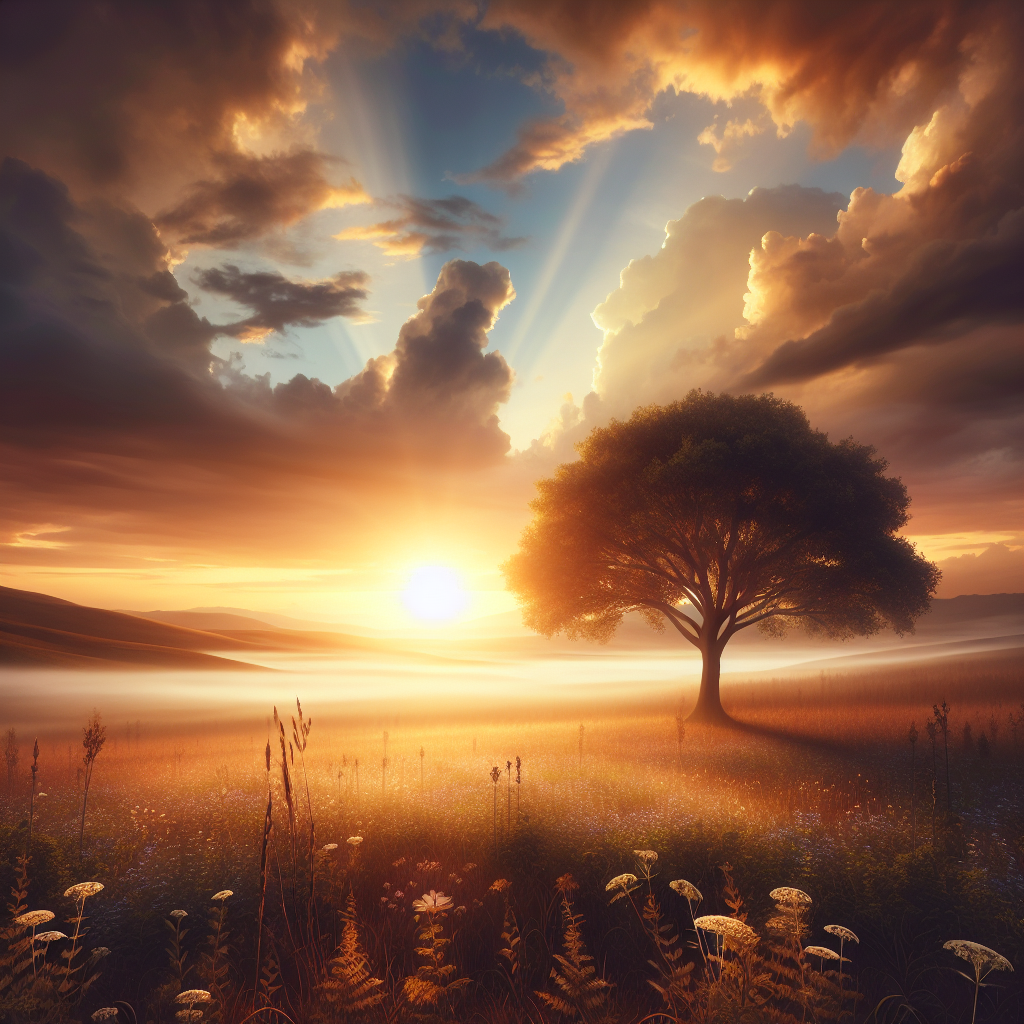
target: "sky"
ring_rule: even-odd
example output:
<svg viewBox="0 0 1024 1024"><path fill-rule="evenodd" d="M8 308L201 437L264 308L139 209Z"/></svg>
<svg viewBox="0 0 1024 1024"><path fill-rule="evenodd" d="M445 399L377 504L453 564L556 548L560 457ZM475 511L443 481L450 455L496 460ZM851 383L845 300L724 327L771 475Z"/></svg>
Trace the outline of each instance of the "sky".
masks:
<svg viewBox="0 0 1024 1024"><path fill-rule="evenodd" d="M424 566L455 572L465 590L458 615L466 619L514 608L497 566L515 550L535 489L594 427L699 389L738 394L770 392L800 404L815 428L875 446L913 496L907 536L944 570L938 596L1023 590L1021 289L1024 241L1022 15L1006 2L742 3L411 0L402 3L245 1L156 3L8 1L0 19L0 584L116 609L240 607L392 629L416 618L403 594Z"/></svg>

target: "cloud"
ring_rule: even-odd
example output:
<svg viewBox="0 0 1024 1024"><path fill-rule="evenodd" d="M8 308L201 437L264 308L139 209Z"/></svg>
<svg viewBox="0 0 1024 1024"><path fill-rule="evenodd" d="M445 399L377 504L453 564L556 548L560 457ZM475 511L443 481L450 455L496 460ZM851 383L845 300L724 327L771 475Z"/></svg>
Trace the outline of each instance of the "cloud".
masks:
<svg viewBox="0 0 1024 1024"><path fill-rule="evenodd" d="M227 247L278 229L322 208L366 200L359 185L348 176L336 178L331 165L338 162L316 150L317 123L309 108L322 92L317 66L342 38L385 41L378 15L331 6L245 0L223 3L187 0L174 4L137 4L127 0L82 0L76 3L37 3L29 0L0 4L0 95L0 155L16 156L64 181L78 201L100 198L133 204L151 216L158 214L165 239Z"/></svg>
<svg viewBox="0 0 1024 1024"><path fill-rule="evenodd" d="M362 271L341 272L324 281L308 282L293 281L276 272L243 272L235 265L227 264L222 267L203 270L196 274L196 283L204 290L225 296L254 311L253 315L235 323L216 326L218 333L233 336L244 342L259 342L273 332L284 333L288 326L314 327L333 317L361 318L365 315L359 304L366 299L368 275Z"/></svg>
<svg viewBox="0 0 1024 1024"><path fill-rule="evenodd" d="M198 317L168 269L169 254L146 217L107 205L77 206L59 182L19 161L0 164L0 360L0 473L6 483L0 495L0 514L12 535L37 535L40 522L59 529L72 559L84 548L107 553L126 544L202 552L246 551L271 557L273 551L322 552L393 527L404 517L442 517L450 524L468 515L464 475L500 462L510 445L496 414L509 395L514 376L499 353L486 351L489 332L501 310L514 296L508 272L496 263L448 262L389 352L370 360L359 374L335 386L301 375L279 384L246 374L240 360L222 362L208 348L220 328ZM289 282L275 275L246 274L228 265L206 279L255 310L249 324L281 327L353 309L363 291L359 274L314 284ZM414 496L433 493L426 512Z"/></svg>
<svg viewBox="0 0 1024 1024"><path fill-rule="evenodd" d="M504 251L522 244L526 238L502 236L504 221L465 197L454 195L443 199L426 200L403 195L394 200L382 201L377 205L395 208L399 211L396 217L370 225L349 227L333 237L342 240L370 240L390 257L411 258L424 253L434 254L483 244L492 250Z"/></svg>
<svg viewBox="0 0 1024 1024"><path fill-rule="evenodd" d="M368 202L369 198L354 177L338 185L329 184L325 173L328 163L335 162L315 151L305 149L290 153L259 157L242 154L217 155L212 162L222 172L217 178L197 181L187 187L185 198L171 208L157 214L154 219L160 230L184 244L199 243L215 247L232 247L281 227L285 227L318 210Z"/></svg>
<svg viewBox="0 0 1024 1024"><path fill-rule="evenodd" d="M763 364L742 379L744 385L755 388L810 379L848 365L874 360L894 350L923 343L944 344L985 324L1020 323L1024 318L1024 291L1021 287L1020 269L1024 262L1024 209L1008 213L991 237L963 241L935 240L914 253L911 266L883 293L875 291L860 302L834 309L827 324L801 340L789 340L773 351ZM766 239L765 251L773 244Z"/></svg>
<svg viewBox="0 0 1024 1024"><path fill-rule="evenodd" d="M628 264L615 291L592 314L604 334L594 378L595 394L583 402L584 417L548 443L556 449L611 416L624 416L639 404L680 399L692 386L737 393L770 389L802 405L817 428L875 445L914 495L914 532L1008 531L1020 523L1020 471L1024 461L1024 362L1020 355L1020 324L1024 316L1020 271L1024 258L1024 131L1017 116L1024 94L1011 46L996 33L971 42L974 61L959 78L956 90L908 132L897 172L902 188L890 195L859 187L844 205L841 198L798 188L756 190L744 200L703 199L669 226L662 251Z"/></svg>
<svg viewBox="0 0 1024 1024"><path fill-rule="evenodd" d="M938 562L943 574L938 597L952 597L964 594L1021 593L1024 588L1024 548L1012 548L1003 543L990 544L984 551L977 554L969 553Z"/></svg>
<svg viewBox="0 0 1024 1024"><path fill-rule="evenodd" d="M687 92L725 103L747 95L757 98L781 135L801 121L811 125L815 152L832 156L853 139L875 140L906 131L934 106L976 59L979 40L995 23L1012 35L1019 17L1009 3L973 3L968 0L915 0L897 5L875 2L809 6L799 0L777 0L762 4L686 2L596 3L588 0L498 0L488 6L481 28L518 31L532 47L551 54L544 83L564 106L563 114L523 125L516 143L490 165L464 179L507 184L534 170L553 170L581 158L589 147L632 130L650 128L649 110L656 96L666 91Z"/></svg>
<svg viewBox="0 0 1024 1024"><path fill-rule="evenodd" d="M755 189L744 199L705 198L690 207L681 218L667 224L665 241L657 254L632 261L620 274L620 285L594 311L593 320L605 333L593 382L608 414L625 415L640 401L666 401L686 393L690 387L712 383L728 370L734 355L734 331L744 324L744 292L749 272L749 252L773 226L787 225L787 230L800 235L833 230L843 196L793 185Z"/></svg>

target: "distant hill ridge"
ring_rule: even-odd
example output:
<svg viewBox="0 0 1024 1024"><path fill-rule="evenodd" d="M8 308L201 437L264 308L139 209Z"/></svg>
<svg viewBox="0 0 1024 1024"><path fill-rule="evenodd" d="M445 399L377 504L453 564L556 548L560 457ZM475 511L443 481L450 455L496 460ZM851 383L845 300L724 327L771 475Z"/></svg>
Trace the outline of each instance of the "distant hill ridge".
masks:
<svg viewBox="0 0 1024 1024"><path fill-rule="evenodd" d="M242 669L258 667L249 663L218 656L221 651L255 657L261 652L339 652L397 658L414 657L443 661L452 656L463 658L487 647L492 654L546 655L590 646L598 654L598 645L573 644L561 638L550 641L523 629L517 612L489 616L437 634L420 629L404 636L334 624L310 622L240 609L202 609L132 613L93 608L42 594L0 587L0 666L110 668L136 666L184 669ZM930 611L919 619L915 635L902 639L885 633L864 642L874 648L947 646L967 640L1017 637L1024 632L1024 593L964 596L935 600ZM622 651L687 647L673 629L656 634L637 616L626 616L609 648ZM793 642L803 647L821 647L824 657L858 653L856 644L840 645L795 634ZM729 645L778 644L764 639L754 630L744 630ZM280 623L294 623L311 628L287 628Z"/></svg>

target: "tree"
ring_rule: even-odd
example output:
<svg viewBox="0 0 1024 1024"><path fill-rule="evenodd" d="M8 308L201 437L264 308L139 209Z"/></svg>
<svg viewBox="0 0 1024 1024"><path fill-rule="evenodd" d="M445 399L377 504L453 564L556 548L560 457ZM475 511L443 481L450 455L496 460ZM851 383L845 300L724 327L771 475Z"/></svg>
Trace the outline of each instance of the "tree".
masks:
<svg viewBox="0 0 1024 1024"><path fill-rule="evenodd" d="M793 624L836 639L872 634L887 625L902 635L928 607L941 573L896 532L907 523L909 498L902 481L884 475L888 464L870 448L848 439L835 443L811 428L801 408L770 395L736 397L692 391L683 402L637 409L629 420L597 428L577 448L580 460L560 466L552 479L539 481L533 521L522 536L520 548L502 567L508 586L524 608L524 623L541 633L608 642L624 614L637 610L656 631L669 624L702 653L701 691L690 720L728 722L719 694L721 653L736 632L755 625L768 635L781 635Z"/></svg>

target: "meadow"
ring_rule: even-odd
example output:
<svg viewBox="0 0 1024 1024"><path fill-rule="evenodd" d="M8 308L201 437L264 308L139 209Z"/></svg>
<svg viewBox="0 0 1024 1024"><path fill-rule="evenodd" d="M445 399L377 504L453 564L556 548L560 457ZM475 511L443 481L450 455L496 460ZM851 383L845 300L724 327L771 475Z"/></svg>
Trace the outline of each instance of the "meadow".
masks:
<svg viewBox="0 0 1024 1024"><path fill-rule="evenodd" d="M9 896L0 931L0 1017L5 1021L120 1020L121 1024L268 1021L723 1021L1021 1021L1024 960L1024 709L1019 651L911 664L727 680L722 699L740 728L685 726L692 690L585 690L546 701L504 690L473 702L411 694L357 707L286 695L262 713L190 710L131 720L98 704L106 732L87 781L82 725L55 727L40 695L37 773L32 773L35 728L23 709L11 737L0 836L0 885ZM944 700L949 714L932 739L926 726ZM1006 962L967 946L943 948L950 939L981 943Z"/></svg>

